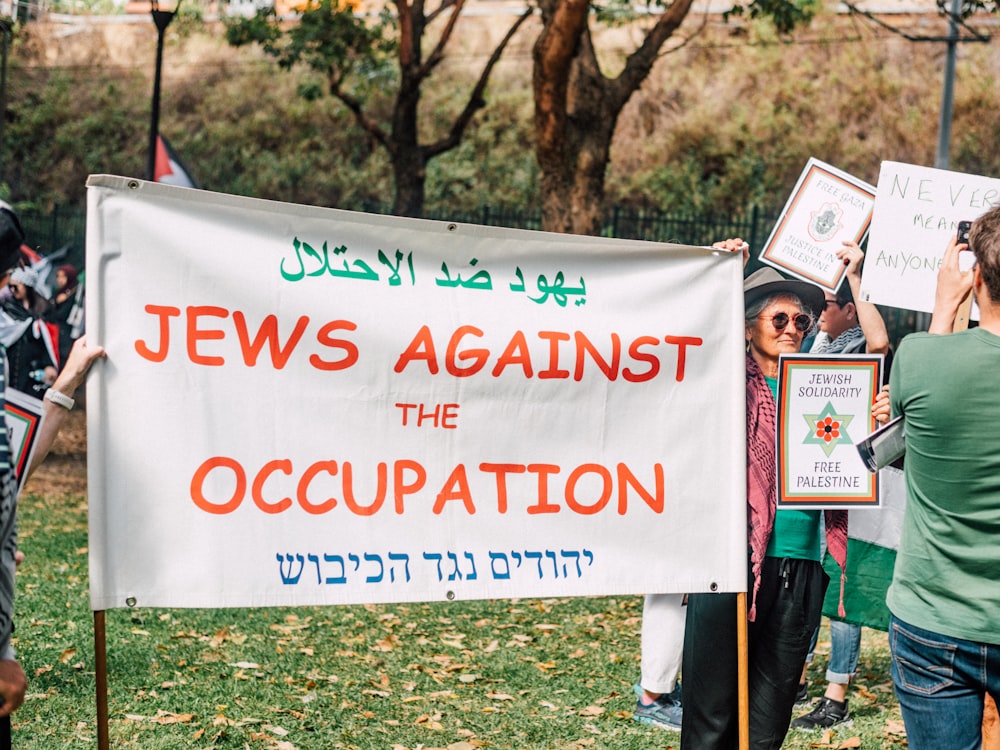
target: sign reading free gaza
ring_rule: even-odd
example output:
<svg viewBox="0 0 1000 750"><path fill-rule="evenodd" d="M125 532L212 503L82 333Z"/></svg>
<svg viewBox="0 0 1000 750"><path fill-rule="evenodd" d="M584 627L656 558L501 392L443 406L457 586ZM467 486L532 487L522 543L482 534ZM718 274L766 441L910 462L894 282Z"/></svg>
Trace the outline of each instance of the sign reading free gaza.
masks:
<svg viewBox="0 0 1000 750"><path fill-rule="evenodd" d="M108 176L92 176L88 184L88 336L109 352L87 381L91 596L94 610L125 606L218 607L743 590L746 579L744 362L740 257L708 249L402 219L249 199Z"/></svg>

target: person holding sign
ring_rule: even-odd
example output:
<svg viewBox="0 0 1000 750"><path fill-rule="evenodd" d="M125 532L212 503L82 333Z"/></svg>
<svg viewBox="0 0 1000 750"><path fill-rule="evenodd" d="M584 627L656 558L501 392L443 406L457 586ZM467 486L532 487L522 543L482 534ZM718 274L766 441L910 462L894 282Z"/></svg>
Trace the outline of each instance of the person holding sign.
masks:
<svg viewBox="0 0 1000 750"><path fill-rule="evenodd" d="M825 291L825 308L819 319L819 331L810 349L810 353L833 354L869 353L887 355L889 348L889 339L884 320L874 303L860 301L861 269L865 254L854 241L845 241L837 254L846 267L845 277L847 282L835 293ZM830 619L831 650L826 676L827 686L823 698L811 711L793 720L792 728L811 730L826 728L848 721L850 716L847 699L850 680L856 670L860 653L861 625ZM807 699L806 673L816 641L816 632L800 680L797 703Z"/></svg>
<svg viewBox="0 0 1000 750"><path fill-rule="evenodd" d="M3 731L9 731L9 715L22 704L27 687L27 680L12 648L14 582L15 562L18 557L16 527L17 489L8 434L5 429L0 444L0 717L3 721ZM65 415L73 405L72 395L81 384L93 361L104 355L103 347L90 347L82 337L74 347L64 368L46 394L43 417L31 462L26 470L28 474L39 465L50 449ZM0 269L10 269L16 264L24 235L14 210L7 204L0 201ZM4 406L2 399L6 389L6 354L4 350L0 371L0 414Z"/></svg>
<svg viewBox="0 0 1000 750"><path fill-rule="evenodd" d="M1000 570L995 549L1000 530L1000 400L991 384L1000 367L1000 208L996 206L973 222L968 243L976 262L971 270L961 271L958 254L967 248L953 237L946 248L938 277L930 332L909 334L900 344L890 376L890 397L893 414L906 417L906 459L903 467L908 499L892 582L886 599L891 615L889 637L892 676L911 750L972 750L980 747L985 695L1000 701ZM951 334L960 307L971 290L980 311L980 326Z"/></svg>
<svg viewBox="0 0 1000 750"><path fill-rule="evenodd" d="M842 569L846 563L847 520L845 511L787 510L776 513L776 398L779 355L796 352L825 305L822 290L806 282L786 279L769 267L748 276L744 283L746 355L747 489L749 576L748 587L750 601L747 631L749 662L749 733L751 748L779 750L788 731L801 669L819 618L828 580L820 562L820 528L825 512L827 547ZM681 739L681 750L730 750L739 744L737 594L691 594L688 599L683 660L685 674ZM745 244L737 240L719 244L724 249L745 252Z"/></svg>

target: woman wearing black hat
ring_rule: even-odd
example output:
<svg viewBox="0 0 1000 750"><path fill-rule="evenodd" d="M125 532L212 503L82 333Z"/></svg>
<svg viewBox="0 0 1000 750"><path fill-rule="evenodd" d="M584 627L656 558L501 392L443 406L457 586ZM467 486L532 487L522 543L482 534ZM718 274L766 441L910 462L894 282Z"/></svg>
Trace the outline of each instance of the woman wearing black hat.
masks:
<svg viewBox="0 0 1000 750"><path fill-rule="evenodd" d="M797 352L825 305L824 292L809 283L786 279L772 269L766 267L748 277L744 282L746 358L748 553L749 558L747 634L749 666L749 726L750 748L779 750L788 731L802 665L819 619L828 579L820 564L822 511L785 510L776 514L776 398L779 355ZM732 750L739 742L736 594L694 594L689 597L684 649L684 701L681 750ZM847 521L844 511L825 511L827 549L843 568L846 557ZM747 254L745 244L738 239L716 244L720 248Z"/></svg>

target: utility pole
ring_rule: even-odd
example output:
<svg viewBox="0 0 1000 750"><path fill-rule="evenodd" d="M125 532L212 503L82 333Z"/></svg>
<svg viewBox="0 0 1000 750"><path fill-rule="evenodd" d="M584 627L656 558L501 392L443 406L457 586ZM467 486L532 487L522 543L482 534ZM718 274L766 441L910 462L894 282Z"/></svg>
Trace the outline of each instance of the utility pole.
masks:
<svg viewBox="0 0 1000 750"><path fill-rule="evenodd" d="M953 113L954 85L955 71L959 33L959 26L958 22L961 12L961 0L952 0L949 18L944 78L940 114L938 140L935 161L935 167L939 169L948 169L950 158L950 148L951 128Z"/></svg>

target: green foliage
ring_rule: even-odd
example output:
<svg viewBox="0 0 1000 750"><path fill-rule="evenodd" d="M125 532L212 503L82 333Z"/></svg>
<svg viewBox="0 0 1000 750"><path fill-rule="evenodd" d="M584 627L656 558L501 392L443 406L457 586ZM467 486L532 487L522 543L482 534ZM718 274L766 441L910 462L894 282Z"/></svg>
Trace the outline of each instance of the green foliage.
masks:
<svg viewBox="0 0 1000 750"><path fill-rule="evenodd" d="M712 25L684 48L664 58L619 118L607 180L607 202L669 210L740 214L752 203L767 211L779 210L809 157L815 156L874 184L882 159L929 165L934 161L941 83L940 46L855 36L856 28L822 15L802 33L832 38L828 44L783 44L772 24L759 21ZM203 186L211 190L309 204L358 209L390 202L394 187L387 154L359 128L351 113L327 93L326 75L303 64L282 74L275 59L252 47L230 48L216 28L207 26L180 40L171 31L167 59L187 58L192 47L202 51L194 64L166 68L160 126ZM31 29L18 29L11 55L0 179L10 187L9 199L43 209L59 204L83 205L85 180L91 172L142 176L148 135L151 48L144 68L104 66L100 47L87 54L94 67L53 67L31 57L31 51L52 46ZM427 211L437 214L489 206L531 207L539 204L530 83L523 60L496 70L488 99L460 147L431 161L427 168ZM984 175L1000 176L1000 49L995 45L963 45L956 77L951 169ZM482 37L469 33L462 53L446 59L422 91L423 135L441 131L459 109L476 66L470 62ZM389 119L388 84L378 71L364 79L375 94L367 102L373 118ZM622 54L597 33L595 38L609 56Z"/></svg>
<svg viewBox="0 0 1000 750"><path fill-rule="evenodd" d="M302 64L339 85L353 74L360 89L368 89L382 85L393 76L393 55L396 49L395 25L391 16L384 12L375 23L368 23L348 6L342 6L335 0L320 0L310 3L293 26L283 27L271 8L260 10L254 17L233 19L226 22L226 38L234 47L256 43L285 70Z"/></svg>
<svg viewBox="0 0 1000 750"><path fill-rule="evenodd" d="M819 0L753 0L748 5L736 4L729 10L723 13L723 17L727 20L732 17L746 16L752 19L769 19L780 33L789 33L797 26L809 21L821 7Z"/></svg>

